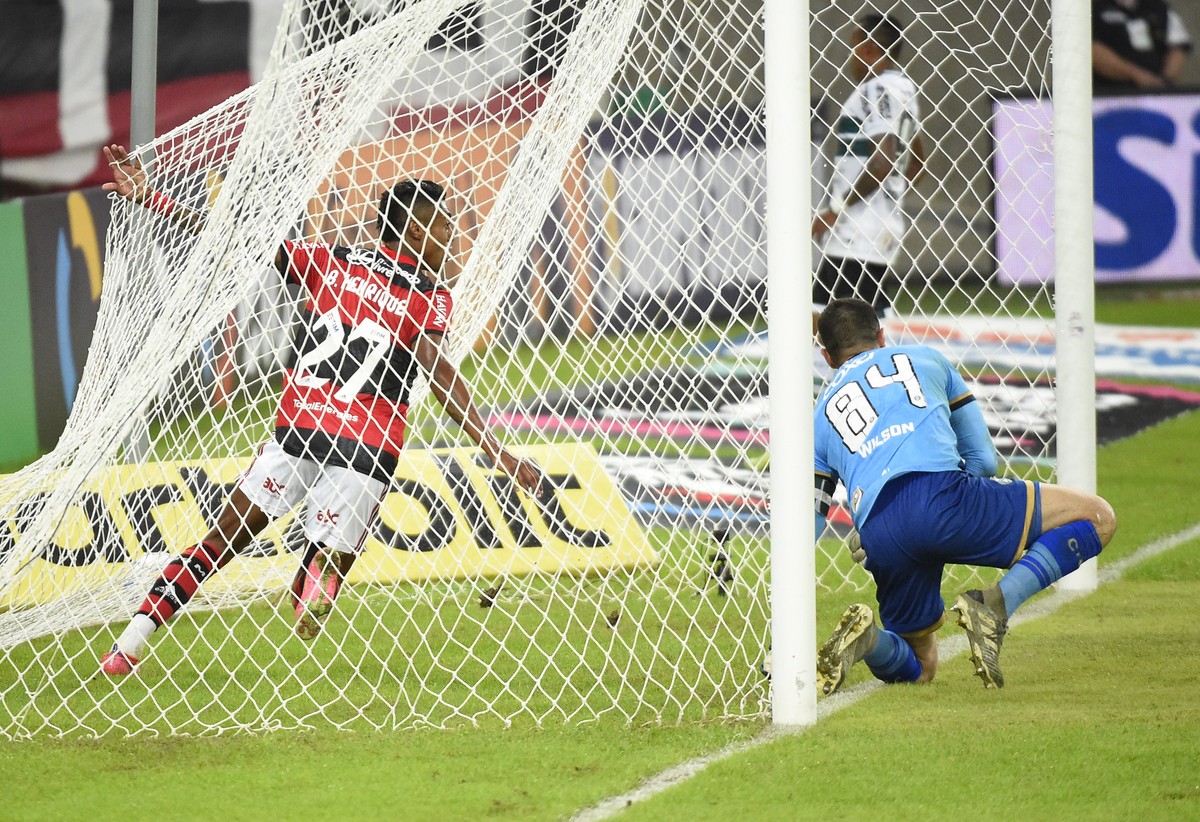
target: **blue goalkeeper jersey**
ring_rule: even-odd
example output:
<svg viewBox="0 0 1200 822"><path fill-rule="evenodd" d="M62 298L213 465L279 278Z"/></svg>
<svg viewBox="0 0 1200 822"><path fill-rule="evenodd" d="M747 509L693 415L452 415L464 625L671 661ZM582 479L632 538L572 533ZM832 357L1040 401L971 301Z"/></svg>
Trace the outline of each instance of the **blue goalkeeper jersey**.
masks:
<svg viewBox="0 0 1200 822"><path fill-rule="evenodd" d="M815 435L815 471L842 481L849 495L852 519L861 530L880 491L889 480L911 472L962 471L964 459L959 450L959 437L951 420L951 411L974 400L963 379L945 357L929 347L915 345L878 348L852 357L839 368L820 395L814 415ZM982 417L976 413L975 427L982 425Z"/></svg>

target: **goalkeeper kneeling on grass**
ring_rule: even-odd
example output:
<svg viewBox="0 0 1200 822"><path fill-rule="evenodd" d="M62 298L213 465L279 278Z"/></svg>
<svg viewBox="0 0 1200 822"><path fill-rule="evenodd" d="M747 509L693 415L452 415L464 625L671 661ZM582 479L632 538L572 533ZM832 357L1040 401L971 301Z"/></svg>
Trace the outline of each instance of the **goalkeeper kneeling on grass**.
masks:
<svg viewBox="0 0 1200 822"><path fill-rule="evenodd" d="M818 654L817 675L824 694L838 691L854 663L863 660L876 678L886 682L928 682L935 676L938 659L935 633L946 618L940 588L946 563L1009 569L996 586L960 593L953 607L968 638L974 670L988 688L1004 686L998 659L1010 616L1024 601L1099 553L1116 531L1116 517L1109 503L1097 496L1050 484L993 477L998 462L983 416L961 376L943 356L927 346L885 346L874 307L859 299L833 300L818 319L824 357L836 371L817 401L814 436L819 530L839 478L848 491L852 516L865 554L864 565L876 581L881 629L868 605L852 604Z"/></svg>
<svg viewBox="0 0 1200 822"><path fill-rule="evenodd" d="M417 373L424 373L443 407L496 465L528 493L536 495L542 478L537 466L506 451L484 424L467 386L442 349L452 309L451 293L437 282L453 238L453 218L447 209L443 186L424 180L403 180L382 194L377 221L381 244L376 248L349 248L286 240L275 257L276 268L302 287L307 298L284 377L274 437L262 445L206 536L167 565L114 645L100 660L104 674L126 676L136 666L150 636L188 603L200 585L247 545L269 523L304 502L303 525L308 546L292 585L297 635L310 640L318 634L359 551L397 465L405 431L409 395ZM152 189L140 162L116 144L104 150L115 176L104 188L190 230L199 231L205 217Z"/></svg>

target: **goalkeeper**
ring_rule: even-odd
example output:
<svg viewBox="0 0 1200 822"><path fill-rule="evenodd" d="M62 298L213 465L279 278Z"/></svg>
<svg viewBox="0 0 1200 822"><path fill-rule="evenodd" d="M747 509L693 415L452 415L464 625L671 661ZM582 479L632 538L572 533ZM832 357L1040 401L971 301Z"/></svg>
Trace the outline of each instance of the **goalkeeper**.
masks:
<svg viewBox="0 0 1200 822"><path fill-rule="evenodd" d="M359 551L396 467L405 432L409 397L417 374L424 373L437 400L492 461L528 493L537 495L542 477L536 465L505 450L483 422L466 385L444 350L452 306L451 293L437 281L452 242L453 224L442 186L426 180L403 180L382 194L377 215L380 243L376 248L350 248L285 240L274 260L279 271L301 286L307 299L285 372L274 437L262 445L206 536L167 564L124 631L100 661L103 673L115 676L129 675L137 664L151 635L187 604L202 584L248 544L266 525L301 504L307 549L292 585L296 633L312 640L320 630ZM103 188L196 232L204 217L152 189L140 162L116 145L104 149L115 178Z"/></svg>
<svg viewBox="0 0 1200 822"><path fill-rule="evenodd" d="M938 663L935 633L943 623L945 606L940 594L943 566L949 563L1009 569L996 586L961 593L952 607L968 638L975 672L988 688L1004 686L998 659L1010 616L1024 601L1099 553L1116 531L1116 517L1110 505L1100 497L1052 484L996 478L997 457L982 415L960 374L935 350L919 345L886 347L873 305L855 298L832 301L818 319L824 357L836 372L820 396L815 412L815 461L819 529L838 479L846 486L867 569L875 579L882 629L876 626L871 608L852 604L818 654L817 679L827 695L839 689L852 665L863 660L876 678L886 682L928 682L934 678Z"/></svg>

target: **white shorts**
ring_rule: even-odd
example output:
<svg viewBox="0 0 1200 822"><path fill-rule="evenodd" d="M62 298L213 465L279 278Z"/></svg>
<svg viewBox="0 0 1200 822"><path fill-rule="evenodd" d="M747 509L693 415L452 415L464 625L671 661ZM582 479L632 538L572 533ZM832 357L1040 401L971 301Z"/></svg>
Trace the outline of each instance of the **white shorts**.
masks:
<svg viewBox="0 0 1200 822"><path fill-rule="evenodd" d="M344 467L322 465L316 462L288 455L277 441L270 440L261 447L257 456L238 482L238 486L251 502L274 519L285 515L302 502L307 503L300 514L306 539L329 549L351 553L361 553L369 527L372 523L387 488L385 483Z"/></svg>

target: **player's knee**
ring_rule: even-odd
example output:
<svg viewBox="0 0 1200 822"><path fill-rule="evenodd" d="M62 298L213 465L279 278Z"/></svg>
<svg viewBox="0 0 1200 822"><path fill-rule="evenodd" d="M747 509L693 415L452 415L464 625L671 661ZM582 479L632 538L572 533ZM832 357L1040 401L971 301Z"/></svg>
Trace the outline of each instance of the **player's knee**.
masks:
<svg viewBox="0 0 1200 822"><path fill-rule="evenodd" d="M1107 545L1115 534L1117 526L1117 518L1114 510L1110 504L1103 498L1097 496L1092 499L1091 510L1088 517L1096 529L1102 547Z"/></svg>

